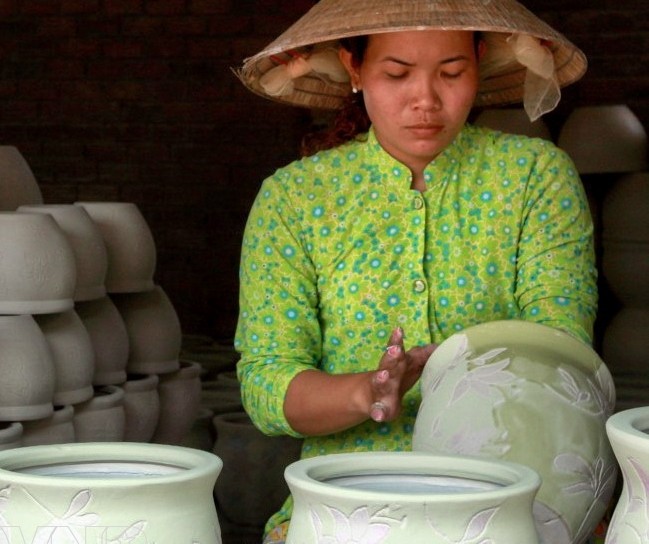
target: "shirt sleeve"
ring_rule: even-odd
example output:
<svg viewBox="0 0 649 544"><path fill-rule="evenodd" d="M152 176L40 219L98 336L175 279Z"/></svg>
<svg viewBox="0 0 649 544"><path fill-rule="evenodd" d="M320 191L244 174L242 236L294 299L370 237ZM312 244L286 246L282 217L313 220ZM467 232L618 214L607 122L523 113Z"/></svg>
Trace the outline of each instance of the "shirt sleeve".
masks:
<svg viewBox="0 0 649 544"><path fill-rule="evenodd" d="M318 302L315 270L302 239L301 211L293 207L285 189L291 180L289 173L279 173L265 181L250 212L243 239L240 270L239 316L235 344L241 356L237 366L244 407L257 427L267 435L289 434L297 437L301 436L290 428L283 411L284 400L289 383L299 372L317 367L321 357L321 336L317 313Z"/></svg>
<svg viewBox="0 0 649 544"><path fill-rule="evenodd" d="M592 342L593 328L597 307L597 274L594 255L593 226L587 199L581 182L572 161L564 152L550 144L545 144L537 156L529 181L518 253L516 293L523 318L558 328L570 333L588 343Z"/></svg>

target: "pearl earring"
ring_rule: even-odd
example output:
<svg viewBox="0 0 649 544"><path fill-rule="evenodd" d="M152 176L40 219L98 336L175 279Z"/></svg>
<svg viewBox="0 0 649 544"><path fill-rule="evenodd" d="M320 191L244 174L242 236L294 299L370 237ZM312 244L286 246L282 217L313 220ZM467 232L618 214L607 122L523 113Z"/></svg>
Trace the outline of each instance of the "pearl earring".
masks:
<svg viewBox="0 0 649 544"><path fill-rule="evenodd" d="M355 95L356 94L359 92L359 89L354 86L352 86L352 91Z"/></svg>

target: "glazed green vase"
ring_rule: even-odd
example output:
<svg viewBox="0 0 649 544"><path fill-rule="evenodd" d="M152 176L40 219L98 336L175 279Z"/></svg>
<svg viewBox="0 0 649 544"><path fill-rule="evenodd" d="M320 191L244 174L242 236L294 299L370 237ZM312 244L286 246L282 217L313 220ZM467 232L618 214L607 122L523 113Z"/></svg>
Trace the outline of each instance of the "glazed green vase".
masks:
<svg viewBox="0 0 649 544"><path fill-rule="evenodd" d="M221 544L220 528L212 497L212 489L222 466L221 459L207 452L165 445L126 443L76 443L72 444L24 447L0 452L0 542L15 544L154 544Z"/></svg>
<svg viewBox="0 0 649 544"><path fill-rule="evenodd" d="M539 544L532 514L532 503L540 482L539 475L527 467L512 463L457 456L442 456L411 452L358 452L342 454L334 454L299 460L286 468L285 477L295 502L286 544L340 543L387 544Z"/></svg>
<svg viewBox="0 0 649 544"><path fill-rule="evenodd" d="M526 464L540 474L542 483L535 501L534 513L541 542L545 544L583 544L589 539L605 512L615 487L617 464L606 435L605 424L615 405L615 390L611 376L605 364L590 346L562 331L535 323L514 320L492 322L471 327L450 337L439 346L427 362L421 379L422 401L416 420L413 439L413 450L442 454L472 455Z"/></svg>

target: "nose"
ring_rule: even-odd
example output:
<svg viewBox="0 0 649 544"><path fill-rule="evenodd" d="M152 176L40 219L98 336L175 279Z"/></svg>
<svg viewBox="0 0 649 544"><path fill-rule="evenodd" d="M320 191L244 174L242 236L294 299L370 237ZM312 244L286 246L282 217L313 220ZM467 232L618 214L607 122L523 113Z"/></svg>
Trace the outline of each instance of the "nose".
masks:
<svg viewBox="0 0 649 544"><path fill-rule="evenodd" d="M442 107L442 100L434 82L427 79L422 79L415 87L413 95L413 108L424 111L439 111Z"/></svg>

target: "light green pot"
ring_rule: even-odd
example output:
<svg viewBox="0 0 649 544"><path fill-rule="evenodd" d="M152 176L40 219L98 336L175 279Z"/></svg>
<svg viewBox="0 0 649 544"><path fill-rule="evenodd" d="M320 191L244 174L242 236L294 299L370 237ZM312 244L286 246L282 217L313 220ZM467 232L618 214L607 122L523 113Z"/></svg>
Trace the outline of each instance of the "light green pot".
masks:
<svg viewBox="0 0 649 544"><path fill-rule="evenodd" d="M605 427L623 475L623 487L607 532L606 544L646 544L649 540L649 405L619 412L609 418Z"/></svg>
<svg viewBox="0 0 649 544"><path fill-rule="evenodd" d="M174 446L136 443L77 443L73 444L25 447L0 452L0 542L15 544L155 544L221 544L220 529L211 491L223 464L219 458L207 452Z"/></svg>
<svg viewBox="0 0 649 544"><path fill-rule="evenodd" d="M538 544L532 513L533 498L540 484L538 475L527 467L513 463L455 456L438 456L424 453L402 452L359 452L321 456L297 461L287 467L285 477L294 498L294 508L286 544L342 543L387 544Z"/></svg>
<svg viewBox="0 0 649 544"><path fill-rule="evenodd" d="M525 321L497 321L468 328L444 341L431 356L422 375L422 401L414 429L413 450L442 454L472 455L526 464L539 473L542 484L535 501L534 512L541 541L545 544L582 544L589 539L605 512L614 489L617 465L605 431L605 422L612 412L615 402L614 384L605 364L590 346L557 329Z"/></svg>

